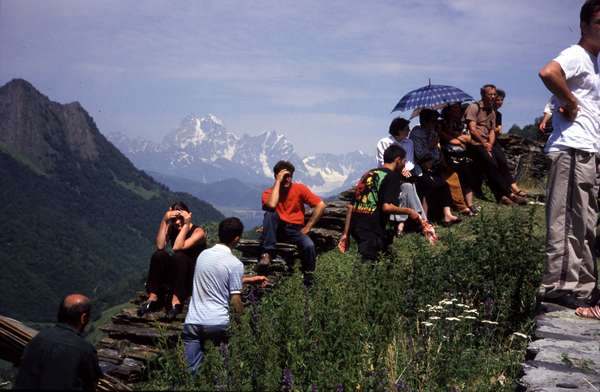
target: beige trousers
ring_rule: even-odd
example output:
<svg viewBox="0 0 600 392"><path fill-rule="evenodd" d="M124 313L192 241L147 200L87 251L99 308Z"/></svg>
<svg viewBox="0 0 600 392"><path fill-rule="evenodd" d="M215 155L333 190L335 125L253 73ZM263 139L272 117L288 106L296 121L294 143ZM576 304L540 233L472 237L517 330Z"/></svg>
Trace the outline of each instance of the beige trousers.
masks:
<svg viewBox="0 0 600 392"><path fill-rule="evenodd" d="M547 183L546 218L547 230L546 261L541 290L543 296L547 298L558 297L565 294L573 294L578 298L588 297L596 287L597 275L594 245L596 237L596 227L598 212L598 205L597 201L600 169L600 159L598 155L573 149L565 151L547 153L552 162Z"/></svg>

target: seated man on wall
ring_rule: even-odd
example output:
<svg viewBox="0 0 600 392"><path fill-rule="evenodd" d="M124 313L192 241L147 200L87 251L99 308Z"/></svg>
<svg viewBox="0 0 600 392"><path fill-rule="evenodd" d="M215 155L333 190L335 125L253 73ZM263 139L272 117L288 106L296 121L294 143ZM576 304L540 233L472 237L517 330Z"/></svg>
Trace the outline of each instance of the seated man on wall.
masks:
<svg viewBox="0 0 600 392"><path fill-rule="evenodd" d="M276 249L276 242L290 242L299 246L302 256L302 270L304 274L304 284L309 287L312 283L313 275L316 265L316 252L314 244L308 235L313 226L318 222L325 209L325 203L309 189L306 185L292 181L295 168L292 163L283 160L276 163L273 169L275 180L273 187L265 190L262 196L262 205L265 212L263 222L263 232L261 238L263 251L258 264L258 269L264 269L270 264ZM314 209L311 217L307 223L304 222L305 206L306 203Z"/></svg>
<svg viewBox="0 0 600 392"><path fill-rule="evenodd" d="M358 250L364 261L375 261L381 252L386 250L393 241L396 231L395 222L390 221L390 214L405 214L412 220L420 222L422 217L413 209L398 206L399 202L400 185L402 181L402 171L405 166L406 153L398 144L393 144L385 150L383 157L383 167L370 170L361 177L356 188L353 202L349 204L343 233L338 246L343 253L348 247L348 235L351 234L358 244Z"/></svg>
<svg viewBox="0 0 600 392"><path fill-rule="evenodd" d="M475 161L475 166L480 168L485 175L488 184L497 201L502 204L509 205L514 203L527 204L526 200L512 191L511 187L512 179L502 153L496 143L496 117L495 104L497 92L496 87L491 84L485 84L480 91L482 100L470 104L465 111L465 121L472 137L468 148L470 156Z"/></svg>

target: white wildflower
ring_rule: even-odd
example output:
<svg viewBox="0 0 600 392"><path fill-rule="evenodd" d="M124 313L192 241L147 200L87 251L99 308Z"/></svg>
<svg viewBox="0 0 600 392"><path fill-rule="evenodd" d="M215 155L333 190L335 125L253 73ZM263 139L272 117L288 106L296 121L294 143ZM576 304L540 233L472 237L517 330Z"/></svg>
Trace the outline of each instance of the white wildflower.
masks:
<svg viewBox="0 0 600 392"><path fill-rule="evenodd" d="M427 312L423 309L419 309L418 312L420 313L422 313Z"/></svg>
<svg viewBox="0 0 600 392"><path fill-rule="evenodd" d="M463 308L467 308L470 306L460 303L459 303L455 305L458 307Z"/></svg>
<svg viewBox="0 0 600 392"><path fill-rule="evenodd" d="M435 324L428 322L423 322L420 324L426 327L431 327Z"/></svg>
<svg viewBox="0 0 600 392"><path fill-rule="evenodd" d="M476 320L477 318L473 316L463 316L464 319L471 320Z"/></svg>
<svg viewBox="0 0 600 392"><path fill-rule="evenodd" d="M478 314L478 311L474 309L469 309L462 311L465 313Z"/></svg>
<svg viewBox="0 0 600 392"><path fill-rule="evenodd" d="M522 333L518 332L515 332L511 335L516 335L514 336L520 337L524 339L528 339L528 336Z"/></svg>
<svg viewBox="0 0 600 392"><path fill-rule="evenodd" d="M487 320L481 320L482 323L493 325L498 325L498 322Z"/></svg>
<svg viewBox="0 0 600 392"><path fill-rule="evenodd" d="M440 317L436 316L433 316L429 317L429 320L440 320Z"/></svg>
<svg viewBox="0 0 600 392"><path fill-rule="evenodd" d="M456 317L446 317L445 320L450 321L460 321L460 319Z"/></svg>

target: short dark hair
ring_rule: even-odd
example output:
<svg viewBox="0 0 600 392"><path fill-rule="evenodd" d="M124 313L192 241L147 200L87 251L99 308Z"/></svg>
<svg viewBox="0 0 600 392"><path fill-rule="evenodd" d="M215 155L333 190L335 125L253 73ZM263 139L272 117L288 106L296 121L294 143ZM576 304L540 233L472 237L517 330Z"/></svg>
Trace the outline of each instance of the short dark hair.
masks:
<svg viewBox="0 0 600 392"><path fill-rule="evenodd" d="M183 211L190 212L190 211L187 205L182 201L178 201L170 205L170 207L171 210L178 210Z"/></svg>
<svg viewBox="0 0 600 392"><path fill-rule="evenodd" d="M277 162L273 168L274 175L276 176L279 172L283 170L288 170L293 176L295 169L294 165L290 162L285 160L281 160Z"/></svg>
<svg viewBox="0 0 600 392"><path fill-rule="evenodd" d="M500 98L504 98L506 97L506 93L505 91L501 89L497 89L497 96L502 97Z"/></svg>
<svg viewBox="0 0 600 392"><path fill-rule="evenodd" d="M406 155L406 151L400 146L396 144L391 144L384 152L383 157L384 163L392 163L396 159L399 157L402 159L404 159Z"/></svg>
<svg viewBox="0 0 600 392"><path fill-rule="evenodd" d="M480 95L483 97L485 93L485 89L488 88L490 88L497 89L495 85L493 84L486 84L482 86L480 90Z"/></svg>
<svg viewBox="0 0 600 392"><path fill-rule="evenodd" d="M219 223L218 230L219 241L224 244L228 244L232 242L237 236L241 237L244 230L243 224L238 217L228 217L223 220Z"/></svg>
<svg viewBox="0 0 600 392"><path fill-rule="evenodd" d="M419 116L419 120L421 125L422 125L430 121L437 120L439 117L439 113L435 110L427 108L420 110Z"/></svg>
<svg viewBox="0 0 600 392"><path fill-rule="evenodd" d="M80 319L82 315L87 313L89 315L91 311L91 304L90 300L78 302L74 304L67 304L66 300L68 296L65 296L62 300L59 307L57 317L57 322L67 324L72 326L76 326L80 324Z"/></svg>
<svg viewBox="0 0 600 392"><path fill-rule="evenodd" d="M396 117L398 118L393 119L389 127L389 134L393 136L396 136L411 122L401 117Z"/></svg>
<svg viewBox="0 0 600 392"><path fill-rule="evenodd" d="M580 17L580 22L583 23L590 24L593 16L596 12L600 11L600 0L588 0L581 6Z"/></svg>

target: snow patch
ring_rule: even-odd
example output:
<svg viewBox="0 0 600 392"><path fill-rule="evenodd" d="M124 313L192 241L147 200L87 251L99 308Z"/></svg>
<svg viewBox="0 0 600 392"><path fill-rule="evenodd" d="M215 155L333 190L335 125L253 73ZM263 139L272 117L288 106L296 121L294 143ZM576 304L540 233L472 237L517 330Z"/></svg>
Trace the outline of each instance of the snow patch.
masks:
<svg viewBox="0 0 600 392"><path fill-rule="evenodd" d="M260 162L263 174L267 177L270 178L274 175L268 163L268 158L264 151L260 153L259 158L259 162Z"/></svg>

